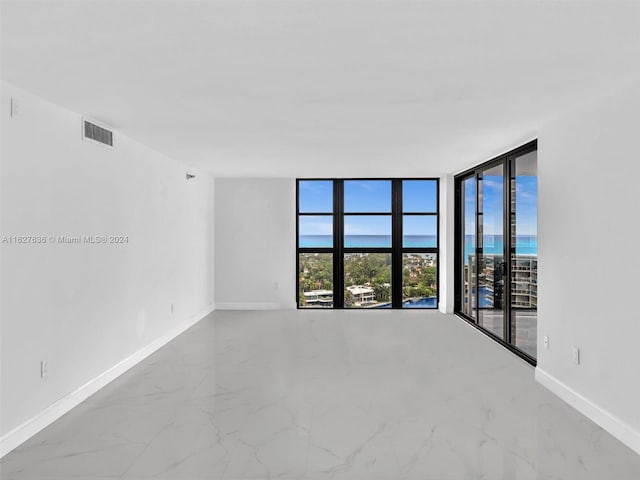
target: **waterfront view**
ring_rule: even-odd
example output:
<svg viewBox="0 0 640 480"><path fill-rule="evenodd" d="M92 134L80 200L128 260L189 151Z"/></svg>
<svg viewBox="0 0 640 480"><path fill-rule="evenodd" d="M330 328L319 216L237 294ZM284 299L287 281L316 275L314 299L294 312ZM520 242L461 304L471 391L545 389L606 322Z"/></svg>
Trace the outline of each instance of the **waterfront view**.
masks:
<svg viewBox="0 0 640 480"><path fill-rule="evenodd" d="M302 308L349 308L364 309L387 308L438 308L438 179L361 179L309 180L298 180L298 221L297 226L298 268L298 305Z"/></svg>
<svg viewBox="0 0 640 480"><path fill-rule="evenodd" d="M344 308L389 308L391 304L391 254L383 253L346 253L344 257ZM437 286L437 255L430 253L403 253L402 280L403 308L436 308ZM299 301L301 307L312 308L333 307L333 255L326 253L300 253L299 258Z"/></svg>
<svg viewBox="0 0 640 480"><path fill-rule="evenodd" d="M538 258L537 213L537 155L534 150L510 160L510 176L505 162L500 162L483 168L461 181L462 233L464 241L460 280L461 298L459 311L499 338L508 342L532 358L536 357L537 292L538 288L537 269Z"/></svg>
<svg viewBox="0 0 640 480"><path fill-rule="evenodd" d="M362 247L373 248L389 248L391 245L391 233L384 235L345 235L344 244L346 248ZM302 248L311 248L315 247L322 248L331 248L333 243L333 235L306 235L300 232L299 239L299 246ZM415 235L405 234L403 237L403 247L408 248L433 247L437 246L437 235Z"/></svg>

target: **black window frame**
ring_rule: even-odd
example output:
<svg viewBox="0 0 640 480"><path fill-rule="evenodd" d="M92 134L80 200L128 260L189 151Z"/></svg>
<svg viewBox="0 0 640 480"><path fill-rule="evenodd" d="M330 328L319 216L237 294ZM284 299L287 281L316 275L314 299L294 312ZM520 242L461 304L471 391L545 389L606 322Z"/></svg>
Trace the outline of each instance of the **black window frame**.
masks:
<svg viewBox="0 0 640 480"><path fill-rule="evenodd" d="M454 176L454 187L455 191L454 208L454 314L462 319L495 341L532 365L537 366L537 359L516 347L511 337L512 331L511 288L504 288L504 301L505 309L504 314L503 339L477 323L477 318L473 318L462 311L463 294L462 289L462 276L464 252L464 228L462 186L464 181L470 178L476 178L475 199L476 210L475 231L476 239L475 272L479 269L478 243L479 221L478 217L479 173L484 170L502 164L504 173L503 196L504 208L503 217L503 248L505 255L504 267L507 280L505 284L510 286L512 277L511 254L516 252L511 240L511 232L512 216L511 207L512 195L511 182L513 178L514 160L523 155L538 150L538 141L535 139L527 143L464 171ZM479 312L479 295L476 293L476 312Z"/></svg>
<svg viewBox="0 0 640 480"><path fill-rule="evenodd" d="M392 269L391 278L391 309L403 310L403 291L402 274L404 254L436 254L436 301L434 307L414 307L414 309L435 310L439 308L440 292L440 178L434 177L381 178L377 177L342 178L309 178L296 178L296 308L302 310L332 310L336 309L353 310L344 306L344 255L350 253L382 253L391 254ZM333 255L333 306L329 308L310 308L300 306L300 253L329 253ZM344 212L344 181L391 181L391 209L387 212ZM344 247L344 219L348 216L391 216L391 247ZM300 247L299 242L300 227L299 222L301 216L328 216L333 215L333 247ZM402 181L435 181L436 199L436 212L403 212ZM404 216L436 216L436 247L403 247L403 220ZM304 181L333 181L333 212L300 212L300 184Z"/></svg>

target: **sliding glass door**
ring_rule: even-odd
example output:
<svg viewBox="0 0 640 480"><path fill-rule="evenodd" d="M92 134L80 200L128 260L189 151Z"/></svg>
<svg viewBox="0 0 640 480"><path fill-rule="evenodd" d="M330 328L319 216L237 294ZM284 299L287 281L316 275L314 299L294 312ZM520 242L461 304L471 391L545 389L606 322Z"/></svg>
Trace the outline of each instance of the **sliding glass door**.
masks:
<svg viewBox="0 0 640 480"><path fill-rule="evenodd" d="M510 167L511 173L510 186L511 190L510 217L511 246L510 317L511 330L510 339L514 346L534 358L536 357L537 333L537 162L537 151L531 151L512 158Z"/></svg>
<svg viewBox="0 0 640 480"><path fill-rule="evenodd" d="M505 307L504 302L504 244L503 240L504 224L504 165L500 163L481 170L477 173L478 197L477 227L479 240L476 250L478 266L477 284L478 294L478 325L482 327L500 338L504 336Z"/></svg>
<svg viewBox="0 0 640 480"><path fill-rule="evenodd" d="M455 312L498 341L533 363L536 357L537 293L537 143L531 143L456 176L456 281Z"/></svg>
<svg viewBox="0 0 640 480"><path fill-rule="evenodd" d="M477 317L477 299L476 278L477 258L476 251L477 239L476 234L477 200L476 187L477 189L475 174L460 181L460 191L459 195L463 202L459 205L461 212L460 232L459 234L462 240L461 265L460 273L456 288L460 295L461 299L459 310L466 316L475 320Z"/></svg>

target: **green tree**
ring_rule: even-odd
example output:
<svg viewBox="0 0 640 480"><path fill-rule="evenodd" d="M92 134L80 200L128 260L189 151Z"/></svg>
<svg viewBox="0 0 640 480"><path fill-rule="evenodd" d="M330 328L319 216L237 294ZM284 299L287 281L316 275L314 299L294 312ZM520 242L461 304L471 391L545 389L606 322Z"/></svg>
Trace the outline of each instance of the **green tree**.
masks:
<svg viewBox="0 0 640 480"><path fill-rule="evenodd" d="M345 289L344 296L344 302L345 306L351 306L353 303L353 297L350 291Z"/></svg>
<svg viewBox="0 0 640 480"><path fill-rule="evenodd" d="M374 293L378 302L386 302L390 301L391 295L391 289L389 283L375 282L373 286Z"/></svg>

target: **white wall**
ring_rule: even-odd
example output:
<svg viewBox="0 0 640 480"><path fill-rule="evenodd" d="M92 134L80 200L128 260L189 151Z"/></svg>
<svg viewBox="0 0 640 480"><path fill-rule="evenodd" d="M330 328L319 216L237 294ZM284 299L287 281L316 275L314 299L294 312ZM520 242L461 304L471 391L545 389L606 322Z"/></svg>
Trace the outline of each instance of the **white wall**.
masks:
<svg viewBox="0 0 640 480"><path fill-rule="evenodd" d="M215 182L216 254L216 309L227 309L295 308L296 279L295 236L295 179L249 178L217 178ZM453 258L445 252L453 252L453 224L447 221L453 218L453 209L446 209L446 202L453 199L453 175L441 178L440 261L440 311L453 312L453 288L447 288L449 281L453 282Z"/></svg>
<svg viewBox="0 0 640 480"><path fill-rule="evenodd" d="M295 210L295 179L239 178L217 178L215 182L216 254L216 309L236 309L295 308L296 277Z"/></svg>
<svg viewBox="0 0 640 480"><path fill-rule="evenodd" d="M36 421L46 408L70 398L72 392L110 370L111 378L136 361L135 352L148 353L211 309L214 295L214 209L213 178L201 173L188 183L185 178L186 167L116 133L113 150L81 139L80 116L4 83L2 90L2 119L1 228L3 236L20 235L67 236L84 235L128 235L128 243L107 245L75 244L0 244L2 256L1 339L1 426L3 452L46 424L47 418ZM10 117L10 96L20 100L19 117ZM40 379L40 360L49 362L48 377ZM62 407L49 414L48 421L65 411Z"/></svg>
<svg viewBox="0 0 640 480"><path fill-rule="evenodd" d="M455 221L454 210L455 188L453 175L447 175L440 178L439 231L439 309L442 313L453 313L455 296L454 285L454 257L455 249L454 234L455 236L454 227Z"/></svg>
<svg viewBox="0 0 640 480"><path fill-rule="evenodd" d="M566 116L541 130L539 138L539 289L538 366L536 378L640 453L640 312L638 308L640 257L638 250L640 211L639 189L640 169L638 138L640 103L640 85ZM572 350L574 346L580 348L580 366L573 363ZM544 335L549 335L550 349L545 351L542 342Z"/></svg>

